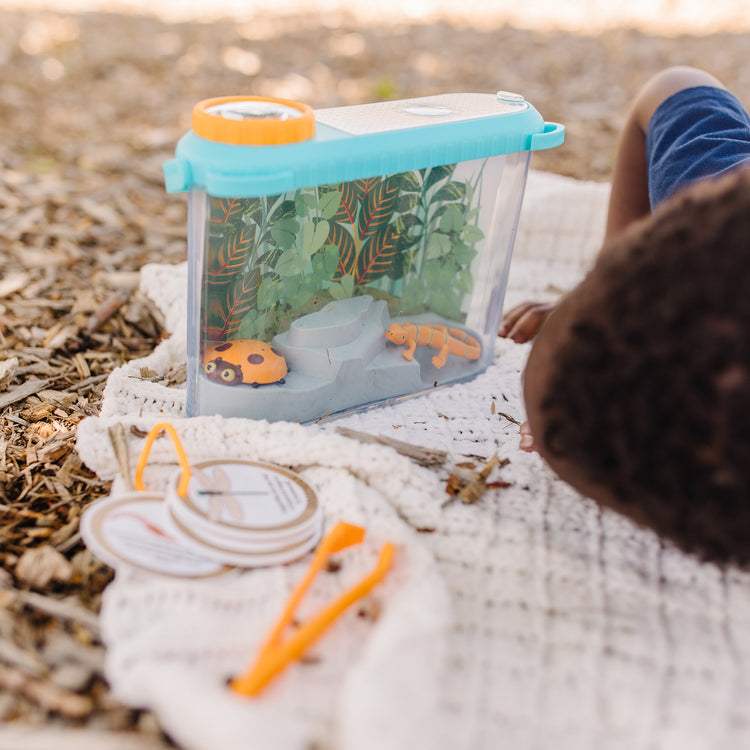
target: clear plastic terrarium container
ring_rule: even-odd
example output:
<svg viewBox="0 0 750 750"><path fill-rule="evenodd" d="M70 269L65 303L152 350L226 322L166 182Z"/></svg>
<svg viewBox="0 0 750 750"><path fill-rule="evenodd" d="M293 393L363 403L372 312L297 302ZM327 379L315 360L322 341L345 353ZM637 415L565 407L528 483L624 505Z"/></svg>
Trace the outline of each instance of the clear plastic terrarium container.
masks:
<svg viewBox="0 0 750 750"><path fill-rule="evenodd" d="M531 152L560 145L564 132L561 125L546 122L522 96L501 92L497 94L455 94L314 111L298 102L249 97L214 98L195 105L192 130L179 141L176 157L164 166L168 191L189 193L188 416L211 414L303 422L420 393L476 376L491 362Z"/></svg>

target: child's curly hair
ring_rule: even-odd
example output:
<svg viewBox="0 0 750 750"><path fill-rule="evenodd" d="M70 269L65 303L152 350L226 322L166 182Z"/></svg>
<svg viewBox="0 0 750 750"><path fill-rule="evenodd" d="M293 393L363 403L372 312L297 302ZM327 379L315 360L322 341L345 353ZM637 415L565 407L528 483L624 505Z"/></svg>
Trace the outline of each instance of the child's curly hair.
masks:
<svg viewBox="0 0 750 750"><path fill-rule="evenodd" d="M586 281L593 294L577 309L567 337L561 342L541 405L547 425L541 440L550 454L576 463L591 481L607 488L618 502L618 510L638 518L685 550L712 561L750 563L750 170L743 169L723 178L688 189L613 241L600 257Z"/></svg>

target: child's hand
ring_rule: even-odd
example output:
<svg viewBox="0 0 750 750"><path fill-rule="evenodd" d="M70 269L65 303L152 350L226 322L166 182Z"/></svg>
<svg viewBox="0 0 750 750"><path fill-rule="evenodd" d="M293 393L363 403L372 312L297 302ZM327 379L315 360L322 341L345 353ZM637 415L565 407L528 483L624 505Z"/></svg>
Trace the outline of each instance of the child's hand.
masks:
<svg viewBox="0 0 750 750"><path fill-rule="evenodd" d="M537 450L533 436L531 433L528 421L521 424L519 431L521 436L519 446L520 449L528 452L533 452Z"/></svg>
<svg viewBox="0 0 750 750"><path fill-rule="evenodd" d="M517 343L527 342L535 336L542 324L554 307L553 303L525 302L518 305L505 314L501 322L497 336L510 338Z"/></svg>

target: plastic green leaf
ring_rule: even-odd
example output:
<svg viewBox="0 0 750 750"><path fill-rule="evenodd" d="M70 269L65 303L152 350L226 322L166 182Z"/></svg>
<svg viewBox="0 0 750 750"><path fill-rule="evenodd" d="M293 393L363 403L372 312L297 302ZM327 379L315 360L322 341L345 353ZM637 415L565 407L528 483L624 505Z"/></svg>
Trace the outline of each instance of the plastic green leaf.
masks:
<svg viewBox="0 0 750 750"><path fill-rule="evenodd" d="M290 299L297 295L302 285L302 275L294 275L287 278L286 280L284 292L286 297Z"/></svg>
<svg viewBox="0 0 750 750"><path fill-rule="evenodd" d="M249 311L243 319L237 331L238 338L247 339L257 338L258 331L262 330L265 325L266 317L264 313L260 314L254 309Z"/></svg>
<svg viewBox="0 0 750 750"><path fill-rule="evenodd" d="M345 299L351 297L354 289L354 278L350 275L341 276L341 281L332 283L328 289L329 292L334 299Z"/></svg>
<svg viewBox="0 0 750 750"><path fill-rule="evenodd" d="M359 234L363 242L367 238L380 232L390 221L395 210L398 197L398 176L393 176L373 185L369 188L362 203L358 224Z"/></svg>
<svg viewBox="0 0 750 750"><path fill-rule="evenodd" d="M430 302L434 310L439 314L455 320L461 318L460 300L456 294L450 289L445 289L439 294L432 295Z"/></svg>
<svg viewBox="0 0 750 750"><path fill-rule="evenodd" d="M358 259L357 270L357 284L368 284L386 274L396 259L399 249L397 243L399 238L392 225L388 225L369 238L368 242L364 245Z"/></svg>
<svg viewBox="0 0 750 750"><path fill-rule="evenodd" d="M451 241L449 237L441 232L433 232L430 238L427 250L427 257L430 259L434 259L442 257L451 251Z"/></svg>
<svg viewBox="0 0 750 750"><path fill-rule="evenodd" d="M272 210L270 218L270 223L277 226L290 219L293 221L296 214L296 206L294 200L284 200ZM273 198L269 198L269 202L273 200Z"/></svg>
<svg viewBox="0 0 750 750"><path fill-rule="evenodd" d="M478 251L472 247L462 242L459 242L454 245L452 250L453 256L457 263L464 265L469 264L477 254Z"/></svg>
<svg viewBox="0 0 750 750"><path fill-rule="evenodd" d="M354 273L354 266L356 258L356 249L354 241L350 232L339 223L331 223L330 230L328 239L329 243L339 248L339 264L335 274L342 276Z"/></svg>
<svg viewBox="0 0 750 750"><path fill-rule="evenodd" d="M341 200L342 194L340 190L335 190L326 193L321 197L318 203L318 209L321 213L322 218L326 220L332 219L336 214L341 204Z"/></svg>
<svg viewBox="0 0 750 750"><path fill-rule="evenodd" d="M243 208L243 200L236 198L211 198L210 199L210 222L226 223L235 217L239 215Z"/></svg>
<svg viewBox="0 0 750 750"><path fill-rule="evenodd" d="M412 192L400 195L396 205L396 210L402 213L407 213L414 210L419 203L419 194Z"/></svg>
<svg viewBox="0 0 750 750"><path fill-rule="evenodd" d="M293 309L299 309L304 306L317 290L318 284L315 279L305 278L300 285L294 296L289 295L289 299Z"/></svg>
<svg viewBox="0 0 750 750"><path fill-rule="evenodd" d="M462 237L463 241L469 244L472 244L484 239L484 234L481 229L473 225L468 225L463 230Z"/></svg>
<svg viewBox="0 0 750 750"><path fill-rule="evenodd" d="M402 295L401 302L404 314L418 309L423 305L426 295L426 288L420 279L411 279L405 286Z"/></svg>
<svg viewBox="0 0 750 750"><path fill-rule="evenodd" d="M456 274L454 286L456 290L466 293L470 293L473 288L473 278L471 273L467 270L463 269Z"/></svg>
<svg viewBox="0 0 750 750"><path fill-rule="evenodd" d="M354 277L350 275L346 275L342 277L340 282L343 288L349 292L350 296L354 289Z"/></svg>
<svg viewBox="0 0 750 750"><path fill-rule="evenodd" d="M294 234L275 226L270 229L271 235L276 243L283 249L291 248L295 244L296 235Z"/></svg>
<svg viewBox="0 0 750 750"><path fill-rule="evenodd" d="M330 244L325 247L323 258L325 270L329 279L332 278L338 268L340 253L339 247L334 244Z"/></svg>
<svg viewBox="0 0 750 750"><path fill-rule="evenodd" d="M447 201L460 201L466 196L466 187L464 183L454 181L450 181L442 187L440 189L434 196L434 200Z"/></svg>
<svg viewBox="0 0 750 750"><path fill-rule="evenodd" d="M461 210L455 205L449 204L446 208L440 219L440 230L443 232L448 233L452 231L460 232L464 226L465 222Z"/></svg>
<svg viewBox="0 0 750 750"><path fill-rule="evenodd" d="M298 192L294 200L296 213L298 217L302 218L306 217L310 209L315 208L317 202L315 196L308 193Z"/></svg>
<svg viewBox="0 0 750 750"><path fill-rule="evenodd" d="M306 255L295 247L291 247L284 251L276 263L274 270L281 276L286 277L295 275L301 273L307 265L308 259Z"/></svg>
<svg viewBox="0 0 750 750"><path fill-rule="evenodd" d="M266 310L273 306L279 299L280 286L279 281L271 277L267 277L262 280L258 293L257 303L258 309Z"/></svg>
<svg viewBox="0 0 750 750"><path fill-rule="evenodd" d="M419 192L422 186L421 173L416 171L410 171L401 174L400 188L402 192Z"/></svg>
<svg viewBox="0 0 750 750"><path fill-rule="evenodd" d="M226 320L222 338L234 338L242 320L250 309L255 307L260 283L260 275L257 270L250 274L246 274L239 277L233 285L229 288L226 299Z"/></svg>
<svg viewBox="0 0 750 750"><path fill-rule="evenodd" d="M223 237L212 237L208 247L207 257L206 280L208 284L226 283L232 280L237 273L241 272L251 256L254 240L254 235L250 229L246 227L240 231Z"/></svg>
<svg viewBox="0 0 750 750"><path fill-rule="evenodd" d="M455 165L443 165L430 169L426 177L424 185L424 191L428 190L442 180L443 180L452 175Z"/></svg>
<svg viewBox="0 0 750 750"><path fill-rule="evenodd" d="M329 233L330 225L327 220L322 220L316 223L308 222L304 224L300 233L300 240L301 248L306 255L310 256L322 247L325 243Z"/></svg>

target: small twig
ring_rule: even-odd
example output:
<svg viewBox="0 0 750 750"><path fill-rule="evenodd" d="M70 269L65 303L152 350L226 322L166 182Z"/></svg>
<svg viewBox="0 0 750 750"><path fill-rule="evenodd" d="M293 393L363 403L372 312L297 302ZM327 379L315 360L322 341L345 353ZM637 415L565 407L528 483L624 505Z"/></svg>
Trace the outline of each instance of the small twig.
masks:
<svg viewBox="0 0 750 750"><path fill-rule="evenodd" d="M97 375L91 376L79 382L73 384L61 390L64 391L78 391L88 386L106 380L109 376L109 372Z"/></svg>
<svg viewBox="0 0 750 750"><path fill-rule="evenodd" d="M67 552L71 549L75 547L82 539L80 532L77 532L74 534L65 541L59 544L55 547L59 552L63 554Z"/></svg>
<svg viewBox="0 0 750 750"><path fill-rule="evenodd" d="M508 421L512 423L520 426L521 422L505 412L497 411L497 415L502 417L506 419Z"/></svg>
<svg viewBox="0 0 750 750"><path fill-rule="evenodd" d="M122 291L123 292L117 292L110 296L91 316L88 323L87 330L89 334L93 333L99 330L109 319L115 315L122 305L126 303L131 293Z"/></svg>
<svg viewBox="0 0 750 750"><path fill-rule="evenodd" d="M381 444L390 447L425 467L438 466L443 464L447 457L447 452L416 445L384 436L376 436L344 427L337 427L336 432L350 438L369 444Z"/></svg>
<svg viewBox="0 0 750 750"><path fill-rule="evenodd" d="M108 427L109 438L112 445L118 464L121 475L129 492L135 489L130 470L130 463L128 446L126 441L124 428L121 422Z"/></svg>

